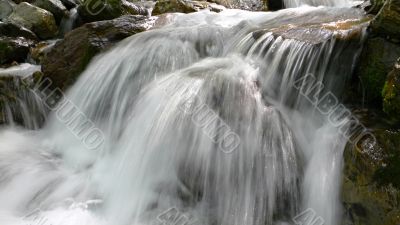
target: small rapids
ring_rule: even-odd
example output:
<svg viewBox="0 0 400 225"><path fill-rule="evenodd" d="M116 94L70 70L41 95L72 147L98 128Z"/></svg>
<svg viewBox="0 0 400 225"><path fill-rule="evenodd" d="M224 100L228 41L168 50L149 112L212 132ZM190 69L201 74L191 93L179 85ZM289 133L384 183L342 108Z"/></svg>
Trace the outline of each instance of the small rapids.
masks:
<svg viewBox="0 0 400 225"><path fill-rule="evenodd" d="M11 125L0 129L0 224L15 225L115 225L162 224L159 216L173 208L189 219L180 223L232 225L294 225L293 218L310 207L328 225L339 225L341 220L341 210L339 196L343 149L347 141L335 126L296 87L300 86L318 102L328 92L332 92L339 97L345 83L351 73L361 48L365 32L364 14L358 9L344 8L302 7L272 12L248 12L237 10L227 10L218 14L207 11L183 15L174 15L171 22L163 27L132 36L94 59L75 84L49 115L43 128L34 130ZM327 89L314 94L314 87L300 80L310 74ZM95 126L99 139L82 138L87 135L89 122Z"/></svg>

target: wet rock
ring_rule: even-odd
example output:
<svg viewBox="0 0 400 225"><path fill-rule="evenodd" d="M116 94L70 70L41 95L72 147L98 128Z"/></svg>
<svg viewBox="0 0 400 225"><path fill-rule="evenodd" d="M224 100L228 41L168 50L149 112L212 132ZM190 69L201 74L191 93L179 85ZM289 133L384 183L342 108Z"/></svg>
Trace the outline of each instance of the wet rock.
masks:
<svg viewBox="0 0 400 225"><path fill-rule="evenodd" d="M48 41L45 41L38 43L34 46L30 48L29 57L33 60L38 64L42 64L44 58L48 52L50 52L57 42L56 40L52 40Z"/></svg>
<svg viewBox="0 0 400 225"><path fill-rule="evenodd" d="M398 40L399 42L400 34L400 1L398 0L386 0L382 8L379 12L374 20L371 24L372 32L374 33L385 37L389 36L390 38L394 38Z"/></svg>
<svg viewBox="0 0 400 225"><path fill-rule="evenodd" d="M381 108L382 104L382 91L388 73L392 70L393 66L400 54L400 46L390 42L382 38L376 37L374 38L369 38L366 42L360 58L360 62L356 71L356 75L359 79L360 84L358 86L359 100L364 102L373 107ZM355 83L353 86L357 86Z"/></svg>
<svg viewBox="0 0 400 225"><path fill-rule="evenodd" d="M43 59L43 73L52 80L55 86L65 88L74 82L78 75L82 72L93 57L100 52L125 38L132 35L149 29L154 22L152 19L144 16L122 16L122 17L112 20L89 23L66 34L65 38L56 44L48 54Z"/></svg>
<svg viewBox="0 0 400 225"><path fill-rule="evenodd" d="M400 152L398 146L400 146L400 131L392 131L382 128L373 130L373 134L376 138L377 144L373 145L373 139L367 139L359 145L347 145L344 155L345 164L342 191L342 199L345 209L344 219L342 225L394 225L400 223L400 187Z"/></svg>
<svg viewBox="0 0 400 225"><path fill-rule="evenodd" d="M383 98L383 108L384 112L385 112L392 117L400 121L400 58L399 58L393 69L389 74L387 78L382 92Z"/></svg>
<svg viewBox="0 0 400 225"><path fill-rule="evenodd" d="M55 20L52 14L45 10L38 7L25 2L22 2L16 7L14 12L9 16L8 20L13 23L23 26L32 31L39 37L43 39L51 38L56 36L58 31Z"/></svg>
<svg viewBox="0 0 400 225"><path fill-rule="evenodd" d="M36 0L33 2L33 6L34 5L41 8L46 10L52 13L58 25L60 23L62 18L64 17L68 17L69 14L67 9L60 0Z"/></svg>
<svg viewBox="0 0 400 225"><path fill-rule="evenodd" d="M7 22L0 22L0 36L15 37L23 37L27 39L34 40L38 40L38 37L31 31L19 25Z"/></svg>
<svg viewBox="0 0 400 225"><path fill-rule="evenodd" d="M12 13L15 6L15 3L14 3L9 0L0 0L0 20L2 20L6 18Z"/></svg>
<svg viewBox="0 0 400 225"><path fill-rule="evenodd" d="M78 1L80 0L61 0L61 1L65 7L69 10L78 6L80 2Z"/></svg>
<svg viewBox="0 0 400 225"><path fill-rule="evenodd" d="M161 0L156 3L156 4L152 12L153 15L159 15L159 14L176 12L187 13L196 12L204 9L208 9L211 11L218 12L223 11L224 7L211 3L203 1L178 0Z"/></svg>
<svg viewBox="0 0 400 225"><path fill-rule="evenodd" d="M35 84L28 81L33 79L12 74L3 75L1 68L0 71L0 124L6 124L10 125L15 124L21 125L29 129L37 129L42 125L48 112L42 100L32 92L32 88Z"/></svg>
<svg viewBox="0 0 400 225"><path fill-rule="evenodd" d="M0 37L0 64L9 63L16 61L21 62L25 60L29 51L29 47L33 45L33 41L20 37L14 38L16 37Z"/></svg>
<svg viewBox="0 0 400 225"><path fill-rule="evenodd" d="M78 8L78 12L83 22L89 22L114 19L123 15L146 15L148 14L147 10L139 5L132 3L134 2L129 2L125 0L84 0L82 4Z"/></svg>

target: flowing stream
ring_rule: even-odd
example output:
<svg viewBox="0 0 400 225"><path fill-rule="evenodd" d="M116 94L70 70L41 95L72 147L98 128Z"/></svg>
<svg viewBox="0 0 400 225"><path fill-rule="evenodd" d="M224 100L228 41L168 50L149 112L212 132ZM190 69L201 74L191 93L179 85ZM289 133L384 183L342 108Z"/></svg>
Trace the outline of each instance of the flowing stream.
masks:
<svg viewBox="0 0 400 225"><path fill-rule="evenodd" d="M175 225L179 223L231 225L294 225L293 217L310 208L328 225L340 225L342 214L340 200L342 153L347 141L339 130L313 102L313 97L318 103L326 93L331 92L340 98L345 83L351 73L361 48L365 31L364 14L361 10L342 6L341 1L320 1L331 7L305 7L285 9L275 12L249 12L229 9L218 14L206 11L189 14L176 14L166 26L129 37L113 48L94 59L58 106L50 114L44 127L38 130L31 130L11 125L0 130L0 225L119 225L156 224ZM179 221L169 218L169 223L159 220L171 209L188 220ZM325 86L318 94L304 79L308 75ZM90 123L95 126L89 138L87 126ZM289 6L298 6L297 1L290 1ZM311 100L301 92L313 94ZM301 2L315 5L315 0Z"/></svg>

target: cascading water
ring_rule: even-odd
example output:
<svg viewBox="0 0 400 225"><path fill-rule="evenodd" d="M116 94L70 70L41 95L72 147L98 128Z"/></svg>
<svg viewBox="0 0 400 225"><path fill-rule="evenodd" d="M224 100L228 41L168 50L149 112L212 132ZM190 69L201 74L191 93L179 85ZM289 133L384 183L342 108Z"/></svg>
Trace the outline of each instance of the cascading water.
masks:
<svg viewBox="0 0 400 225"><path fill-rule="evenodd" d="M295 87L303 77L310 73L328 89L338 94L351 71L362 43L364 25L361 10L346 8L322 8L306 7L299 9L288 9L271 13L253 13L237 10L228 10L218 14L205 11L186 15L176 15L171 23L165 27L135 35L123 41L113 49L95 58L55 111L50 116L44 128L35 132L14 128L4 128L0 133L0 222L9 225L25 224L80 225L122 225L159 223L157 216L170 208L175 208L200 224L254 225L293 224L292 218L305 209L311 208L329 225L340 224L339 190L342 154L346 141L335 127ZM91 151L78 137L85 129L85 121L91 121L101 130L104 140ZM300 81L300 86L310 94L315 89ZM323 92L314 94L317 101L323 96Z"/></svg>

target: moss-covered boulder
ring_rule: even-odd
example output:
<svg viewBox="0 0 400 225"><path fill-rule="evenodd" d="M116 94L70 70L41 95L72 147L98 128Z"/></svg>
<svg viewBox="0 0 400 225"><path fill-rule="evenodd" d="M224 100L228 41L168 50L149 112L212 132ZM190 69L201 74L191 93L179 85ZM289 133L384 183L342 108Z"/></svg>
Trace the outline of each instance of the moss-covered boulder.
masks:
<svg viewBox="0 0 400 225"><path fill-rule="evenodd" d="M373 145L373 141L366 141L362 144L354 146L349 144L345 150L344 156L345 164L342 191L342 199L345 209L343 225L396 225L400 224L400 149L397 147L400 146L400 132L395 130L388 130L381 128L373 132L377 140L377 144Z"/></svg>
<svg viewBox="0 0 400 225"><path fill-rule="evenodd" d="M52 13L58 25L60 23L63 17L67 18L69 15L69 13L67 9L60 0L35 0L32 4L48 11Z"/></svg>
<svg viewBox="0 0 400 225"><path fill-rule="evenodd" d="M369 105L380 109L382 105L382 90L384 86L387 75L390 72L400 53L400 46L379 37L369 38L366 42L360 57L360 61L356 73L359 79L358 96L359 102L363 101ZM351 85L356 86L356 83Z"/></svg>
<svg viewBox="0 0 400 225"><path fill-rule="evenodd" d="M29 51L30 45L31 47L34 43L30 40L26 39L22 37L14 38L16 37L0 37L0 64L10 63L14 61L20 62L25 61L26 58Z"/></svg>
<svg viewBox="0 0 400 225"><path fill-rule="evenodd" d="M211 3L204 1L179 0L159 0L156 4L152 12L153 15L157 15L167 13L179 12L182 13L189 13L196 12L201 10L208 9L211 11L219 12L223 10L225 8L224 7Z"/></svg>
<svg viewBox="0 0 400 225"><path fill-rule="evenodd" d="M17 24L22 26L28 29L33 31L37 36L43 39L51 38L57 36L58 30L53 14L45 10L38 7L25 2L23 2L16 6L14 11L8 18L9 22Z"/></svg>
<svg viewBox="0 0 400 225"><path fill-rule="evenodd" d="M148 13L145 8L135 4L126 0L84 0L82 4L78 8L78 12L83 22L91 22L105 20L110 20L119 17L123 15L147 15Z"/></svg>
<svg viewBox="0 0 400 225"><path fill-rule="evenodd" d="M400 58L399 58L393 69L389 74L385 83L384 88L382 92L383 98L383 110L389 115L399 121L400 121Z"/></svg>
<svg viewBox="0 0 400 225"><path fill-rule="evenodd" d="M386 0L383 6L380 10L375 19L371 24L371 26L373 33L378 34L385 37L389 37L395 39L399 42L400 36L400 1L398 0Z"/></svg>
<svg viewBox="0 0 400 225"><path fill-rule="evenodd" d="M110 47L114 44L123 39L134 34L144 31L150 28L150 23L154 22L152 19L144 16L134 16L125 16L112 20L89 23L66 34L65 38L61 41L55 44L51 51L46 54L42 61L44 74L52 80L54 85L62 88L66 88L76 80L78 76L85 68L93 57L101 51Z"/></svg>

